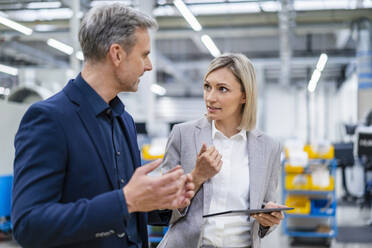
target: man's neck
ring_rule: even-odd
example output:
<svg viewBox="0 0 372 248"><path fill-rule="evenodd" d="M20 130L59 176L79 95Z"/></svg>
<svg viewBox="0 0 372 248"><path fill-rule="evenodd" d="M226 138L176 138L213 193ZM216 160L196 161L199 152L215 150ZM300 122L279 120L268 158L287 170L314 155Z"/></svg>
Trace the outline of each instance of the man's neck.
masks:
<svg viewBox="0 0 372 248"><path fill-rule="evenodd" d="M96 92L107 104L120 92L117 92L114 86L113 73L110 73L110 68L104 63L98 63L100 62L93 63L89 63L84 64L81 74L83 78Z"/></svg>

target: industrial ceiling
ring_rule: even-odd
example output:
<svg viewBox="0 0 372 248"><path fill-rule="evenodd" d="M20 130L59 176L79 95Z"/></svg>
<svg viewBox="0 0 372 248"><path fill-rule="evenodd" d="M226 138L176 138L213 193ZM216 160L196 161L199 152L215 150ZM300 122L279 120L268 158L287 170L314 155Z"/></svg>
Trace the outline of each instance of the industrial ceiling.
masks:
<svg viewBox="0 0 372 248"><path fill-rule="evenodd" d="M200 81L208 63L213 57L200 40L201 35L208 34L213 40L221 52L240 52L246 54L260 70L266 83L281 83L280 79L283 75L283 59L290 59L288 85L303 85L307 83L321 53L327 53L329 60L323 74L323 80L339 85L344 79L348 69L353 67L353 62L356 54L358 25L361 20L372 20L372 0L287 0L275 1L201 0L187 0L183 1L196 17L202 27L201 31L197 32L192 29L175 7L173 1L159 0L155 1L134 0L130 1L120 1L137 8L148 5L159 24L159 29L155 34L155 46L158 83L170 89L169 95L190 95L186 86ZM72 1L0 0L0 15L10 19L33 30L32 35L26 35L0 24L0 63L17 68L37 67L48 68L69 68L71 57L47 45L47 39L52 38L72 46L73 40L71 33ZM78 19L92 6L114 1L102 1L80 0ZM0 73L0 86L10 87L17 82L16 76ZM181 86L186 90L177 93L171 89ZM279 41L284 40L289 41L284 44Z"/></svg>

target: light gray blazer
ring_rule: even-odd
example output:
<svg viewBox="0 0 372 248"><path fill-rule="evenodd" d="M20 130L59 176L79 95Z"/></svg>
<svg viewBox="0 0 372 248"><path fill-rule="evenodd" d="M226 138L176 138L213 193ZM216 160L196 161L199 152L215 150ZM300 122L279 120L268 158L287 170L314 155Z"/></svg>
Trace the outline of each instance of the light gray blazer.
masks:
<svg viewBox="0 0 372 248"><path fill-rule="evenodd" d="M247 133L248 141L249 171L250 189L249 196L251 209L261 208L263 204L269 201L275 201L276 191L280 168L280 154L282 150L281 145L258 130L254 130ZM181 215L177 210L173 211L172 215L170 228L157 248L196 248L200 246L203 221L202 215L207 214L210 204L213 191L211 180L207 180L202 186L193 199L185 214ZM169 137L164 158L163 168L169 169L179 164L183 167L185 174L191 172L195 166L197 155L201 148L203 143L206 143L208 147L212 145L212 133L211 122L204 118L197 120L175 125ZM260 238L271 232L273 228L267 230L261 228L258 222L254 221L251 228L252 247L256 248L260 247Z"/></svg>

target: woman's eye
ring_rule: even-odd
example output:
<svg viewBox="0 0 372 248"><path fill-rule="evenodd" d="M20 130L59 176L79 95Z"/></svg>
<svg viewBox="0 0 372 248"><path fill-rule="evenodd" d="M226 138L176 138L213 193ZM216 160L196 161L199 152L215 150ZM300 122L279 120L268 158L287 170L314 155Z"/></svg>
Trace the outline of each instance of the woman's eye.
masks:
<svg viewBox="0 0 372 248"><path fill-rule="evenodd" d="M204 84L204 89L208 90L209 88L210 90L210 86L208 84Z"/></svg>
<svg viewBox="0 0 372 248"><path fill-rule="evenodd" d="M228 89L224 87L220 87L220 91L223 92L227 92L228 90Z"/></svg>

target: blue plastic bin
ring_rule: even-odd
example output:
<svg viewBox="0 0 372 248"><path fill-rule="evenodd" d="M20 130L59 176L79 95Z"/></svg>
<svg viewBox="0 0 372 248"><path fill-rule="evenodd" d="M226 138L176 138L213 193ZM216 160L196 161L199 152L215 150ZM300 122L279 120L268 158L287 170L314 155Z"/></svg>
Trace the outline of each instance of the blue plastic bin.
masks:
<svg viewBox="0 0 372 248"><path fill-rule="evenodd" d="M327 215L327 216L331 215L335 215L336 207L336 203L333 199L331 203L328 202L332 200L326 199L312 199L311 202L311 214L318 215Z"/></svg>
<svg viewBox="0 0 372 248"><path fill-rule="evenodd" d="M11 210L11 194L12 188L13 176L11 175L1 175L0 178L0 217L6 217L10 216Z"/></svg>

